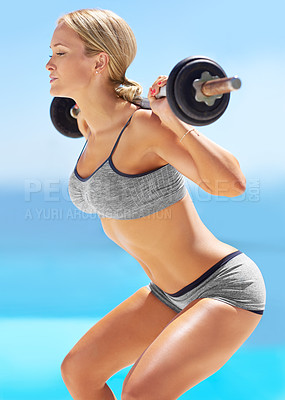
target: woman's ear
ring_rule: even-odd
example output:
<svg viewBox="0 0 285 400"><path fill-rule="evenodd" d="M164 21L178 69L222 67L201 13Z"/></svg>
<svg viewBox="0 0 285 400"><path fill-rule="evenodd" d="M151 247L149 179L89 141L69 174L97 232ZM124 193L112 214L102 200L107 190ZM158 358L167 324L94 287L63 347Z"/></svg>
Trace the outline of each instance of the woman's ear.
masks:
<svg viewBox="0 0 285 400"><path fill-rule="evenodd" d="M95 73L99 73L103 71L107 66L109 62L109 55L103 51L96 56L95 67Z"/></svg>

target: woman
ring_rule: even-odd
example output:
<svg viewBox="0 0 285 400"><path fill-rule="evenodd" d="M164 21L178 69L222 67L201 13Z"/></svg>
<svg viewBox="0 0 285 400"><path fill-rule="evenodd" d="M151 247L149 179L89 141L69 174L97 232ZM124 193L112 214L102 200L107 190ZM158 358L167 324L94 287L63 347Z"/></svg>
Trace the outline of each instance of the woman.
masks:
<svg viewBox="0 0 285 400"><path fill-rule="evenodd" d="M134 364L124 382L121 399L173 400L221 368L250 335L259 323L265 306L265 288L263 278L256 264L241 251L219 240L208 230L200 219L184 186L183 174L210 194L234 197L245 192L246 181L237 160L232 154L177 118L172 112L165 98L158 100L154 97L167 81L167 77L161 76L154 83L148 93L152 111L141 109L133 103L142 94L140 85L125 78L125 72L135 56L136 46L134 35L125 21L112 12L103 10L79 10L61 17L51 40L52 57L46 66L51 75L51 95L74 98L80 109L78 125L86 141L70 179L69 191L72 201L83 212L98 214L106 235L130 254L140 263L151 281L123 302L92 327L69 352L62 363L62 376L71 395L75 400L116 399L106 381L119 370Z"/></svg>

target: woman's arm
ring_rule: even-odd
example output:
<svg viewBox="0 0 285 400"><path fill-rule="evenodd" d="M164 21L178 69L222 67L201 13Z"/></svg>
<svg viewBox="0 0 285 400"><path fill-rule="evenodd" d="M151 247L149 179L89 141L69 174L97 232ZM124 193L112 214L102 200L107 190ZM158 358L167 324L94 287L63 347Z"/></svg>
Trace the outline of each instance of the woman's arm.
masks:
<svg viewBox="0 0 285 400"><path fill-rule="evenodd" d="M158 79L151 88L148 96L151 104L152 109L156 116L152 116L150 123L153 136L155 139L154 150L159 156L172 165L184 175L208 192L214 195L232 197L242 194L246 188L246 180L240 168L238 160L228 151L206 137L191 126L178 119L171 110L169 106L166 98L158 100L154 98L159 86L163 86L166 82L165 78L160 80L161 84L158 86ZM188 130L192 130L181 141L180 140Z"/></svg>

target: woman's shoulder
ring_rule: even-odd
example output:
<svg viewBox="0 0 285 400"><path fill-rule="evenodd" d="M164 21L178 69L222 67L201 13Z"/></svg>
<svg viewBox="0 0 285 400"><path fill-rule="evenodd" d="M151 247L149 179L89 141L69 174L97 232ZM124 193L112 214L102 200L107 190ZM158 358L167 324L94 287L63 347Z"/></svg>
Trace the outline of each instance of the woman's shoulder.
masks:
<svg viewBox="0 0 285 400"><path fill-rule="evenodd" d="M144 164L149 163L147 170L155 169L165 165L165 160L163 159L157 154L156 149L159 141L158 137L160 136L159 129L161 126L161 121L158 116L151 111L153 110L143 109L140 108L134 112L130 126L131 131L131 135L129 136L131 145L136 148L136 158L140 154L143 160Z"/></svg>
<svg viewBox="0 0 285 400"><path fill-rule="evenodd" d="M133 120L136 121L136 124L144 126L146 124L148 128L152 128L156 126L155 125L161 124L161 122L159 118L151 109L148 109L138 108L133 115Z"/></svg>
<svg viewBox="0 0 285 400"><path fill-rule="evenodd" d="M160 133L163 129L162 124L160 119L152 110L139 108L133 115L132 120L132 127L135 132L146 140L152 142L158 137Z"/></svg>
<svg viewBox="0 0 285 400"><path fill-rule="evenodd" d="M166 146L170 147L177 144L178 140L177 136L174 132L164 125L160 119L152 110L142 109L138 109L134 114L132 123L134 131L138 138L143 138L144 141L149 148L155 149Z"/></svg>

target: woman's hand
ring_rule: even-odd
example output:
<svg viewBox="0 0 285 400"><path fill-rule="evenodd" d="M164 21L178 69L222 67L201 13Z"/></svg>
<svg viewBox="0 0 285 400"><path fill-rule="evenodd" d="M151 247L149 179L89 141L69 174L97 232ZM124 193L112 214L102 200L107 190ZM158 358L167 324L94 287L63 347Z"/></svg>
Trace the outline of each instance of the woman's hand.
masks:
<svg viewBox="0 0 285 400"><path fill-rule="evenodd" d="M169 126L175 120L177 120L177 118L169 106L167 98L165 97L158 99L157 100L155 96L159 93L160 88L167 84L168 76L159 76L150 88L149 87L148 97L152 111L158 116L164 125Z"/></svg>

